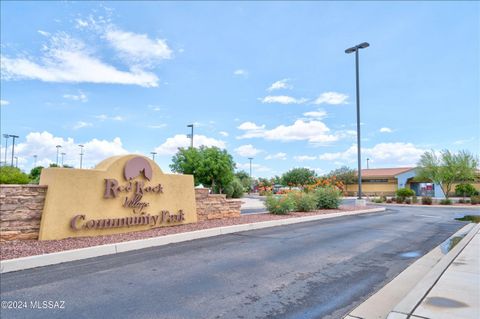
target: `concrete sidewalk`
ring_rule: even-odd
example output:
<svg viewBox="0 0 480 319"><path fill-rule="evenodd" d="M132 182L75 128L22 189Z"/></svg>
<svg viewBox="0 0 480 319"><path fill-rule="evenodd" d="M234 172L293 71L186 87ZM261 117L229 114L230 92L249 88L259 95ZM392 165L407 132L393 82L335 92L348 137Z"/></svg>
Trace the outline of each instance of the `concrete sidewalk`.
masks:
<svg viewBox="0 0 480 319"><path fill-rule="evenodd" d="M434 286L413 312L412 318L445 319L473 319L480 318L480 229L463 250L448 267ZM401 317L391 317L394 318L403 318Z"/></svg>

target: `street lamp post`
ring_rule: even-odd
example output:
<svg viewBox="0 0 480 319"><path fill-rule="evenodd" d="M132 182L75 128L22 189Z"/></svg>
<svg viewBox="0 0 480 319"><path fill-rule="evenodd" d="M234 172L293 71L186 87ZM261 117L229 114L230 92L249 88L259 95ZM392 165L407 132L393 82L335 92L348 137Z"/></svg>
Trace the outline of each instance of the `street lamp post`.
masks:
<svg viewBox="0 0 480 319"><path fill-rule="evenodd" d="M84 153L83 152L84 145L78 145L80 148L80 169L82 169L82 161Z"/></svg>
<svg viewBox="0 0 480 319"><path fill-rule="evenodd" d="M4 164L6 167L7 163L7 152L8 142L8 138L11 136L8 134L3 134L3 136L5 139L5 157Z"/></svg>
<svg viewBox="0 0 480 319"><path fill-rule="evenodd" d="M190 124L186 126L191 128L191 134L187 134L187 137L189 137L191 141L190 142L190 147L193 148L193 144L194 132L194 124Z"/></svg>
<svg viewBox="0 0 480 319"><path fill-rule="evenodd" d="M12 137L12 152L11 165L13 168L14 153L15 143L15 139L19 137L20 136L13 135L9 135L9 137Z"/></svg>
<svg viewBox="0 0 480 319"><path fill-rule="evenodd" d="M367 158L366 161L367 159L367 169L369 169L369 160L371 159Z"/></svg>
<svg viewBox="0 0 480 319"><path fill-rule="evenodd" d="M152 156L152 160L155 161L155 155L158 153L154 152L151 152Z"/></svg>
<svg viewBox="0 0 480 319"><path fill-rule="evenodd" d="M59 149L63 147L60 145L56 145L57 152L56 155L56 165L58 168L59 156Z"/></svg>
<svg viewBox="0 0 480 319"><path fill-rule="evenodd" d="M35 169L37 160L37 155L33 155L34 161L34 166L33 166Z"/></svg>
<svg viewBox="0 0 480 319"><path fill-rule="evenodd" d="M250 178L250 183L249 194L250 192L251 191L253 182L252 177L252 162L253 158L249 157L251 158L248 158L250 162L250 168L249 166L250 170L249 172Z"/></svg>
<svg viewBox="0 0 480 319"><path fill-rule="evenodd" d="M63 152L61 154L61 162L62 168L64 165L64 157L66 154L67 153Z"/></svg>
<svg viewBox="0 0 480 319"><path fill-rule="evenodd" d="M349 54L355 52L356 77L356 95L357 129L357 146L358 178L358 199L361 200L362 198L361 162L361 158L360 127L360 100L359 77L359 49L363 49L369 47L369 43L365 42L345 50L345 53Z"/></svg>

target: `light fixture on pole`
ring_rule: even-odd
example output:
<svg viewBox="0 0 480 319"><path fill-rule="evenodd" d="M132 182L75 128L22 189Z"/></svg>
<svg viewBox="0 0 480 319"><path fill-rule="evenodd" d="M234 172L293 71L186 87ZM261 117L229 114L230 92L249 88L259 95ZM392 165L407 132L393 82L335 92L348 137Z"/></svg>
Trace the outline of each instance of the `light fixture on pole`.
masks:
<svg viewBox="0 0 480 319"><path fill-rule="evenodd" d="M61 154L61 162L62 168L64 165L64 157L66 154L67 153L63 152Z"/></svg>
<svg viewBox="0 0 480 319"><path fill-rule="evenodd" d="M152 160L155 161L155 155L158 153L154 152L150 152L152 155Z"/></svg>
<svg viewBox="0 0 480 319"><path fill-rule="evenodd" d="M34 160L34 164L33 167L35 168L36 167L37 159L37 155L33 155Z"/></svg>
<svg viewBox="0 0 480 319"><path fill-rule="evenodd" d="M59 149L63 147L60 145L56 145L57 152L56 155L56 165L58 168L59 158Z"/></svg>
<svg viewBox="0 0 480 319"><path fill-rule="evenodd" d="M190 138L190 147L193 148L193 144L194 132L194 124L190 124L186 126L191 128L191 133L186 135L188 136L186 137Z"/></svg>
<svg viewBox="0 0 480 319"><path fill-rule="evenodd" d="M80 169L82 169L82 161L84 153L83 151L84 145L80 145L82 144L78 145L80 148Z"/></svg>
<svg viewBox="0 0 480 319"><path fill-rule="evenodd" d="M345 53L349 54L355 52L356 77L356 94L357 128L357 144L358 178L358 199L361 200L362 198L361 162L361 148L360 137L361 139L360 132L360 100L359 77L359 50L369 47L369 43L364 42L360 44L345 50Z"/></svg>
<svg viewBox="0 0 480 319"><path fill-rule="evenodd" d="M11 166L13 167L14 152L15 144L15 139L19 137L20 136L13 135L9 135L9 137L12 137L12 151Z"/></svg>
<svg viewBox="0 0 480 319"><path fill-rule="evenodd" d="M3 136L5 139L5 157L4 164L6 167L7 163L7 152L8 142L8 138L11 136L8 134L3 134Z"/></svg>

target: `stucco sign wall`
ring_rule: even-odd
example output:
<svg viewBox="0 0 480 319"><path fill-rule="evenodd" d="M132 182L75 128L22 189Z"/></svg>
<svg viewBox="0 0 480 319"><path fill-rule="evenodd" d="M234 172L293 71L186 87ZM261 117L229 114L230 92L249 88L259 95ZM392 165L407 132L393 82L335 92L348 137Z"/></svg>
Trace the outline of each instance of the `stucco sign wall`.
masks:
<svg viewBox="0 0 480 319"><path fill-rule="evenodd" d="M39 239L44 240L60 239L70 237L96 236L150 229L150 228L197 222L193 175L182 175L164 174L156 163L145 157L136 155L114 157L104 160L93 169L84 169L48 168L42 170L40 185L48 185L45 203L40 226Z"/></svg>

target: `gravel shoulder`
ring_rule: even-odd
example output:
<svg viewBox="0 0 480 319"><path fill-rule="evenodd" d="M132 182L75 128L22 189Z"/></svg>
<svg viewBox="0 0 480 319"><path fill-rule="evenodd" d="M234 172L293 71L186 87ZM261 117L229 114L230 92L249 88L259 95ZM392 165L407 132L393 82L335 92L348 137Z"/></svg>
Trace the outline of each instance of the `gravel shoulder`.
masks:
<svg viewBox="0 0 480 319"><path fill-rule="evenodd" d="M220 220L213 220L203 221L192 224L155 228L150 230L103 236L92 237L70 238L59 240L40 241L36 240L29 240L0 242L0 260L5 260L23 257L46 254L61 251L129 241L162 236L211 228L275 220L334 213L365 209L352 206L342 205L339 209L321 210L306 213L300 212L296 212L285 215L261 214L243 215L239 217Z"/></svg>

